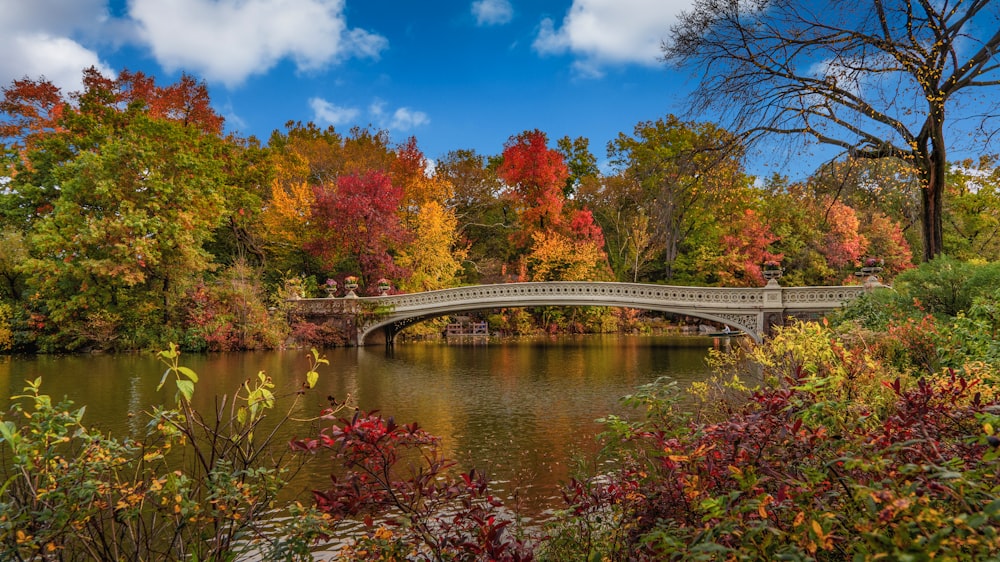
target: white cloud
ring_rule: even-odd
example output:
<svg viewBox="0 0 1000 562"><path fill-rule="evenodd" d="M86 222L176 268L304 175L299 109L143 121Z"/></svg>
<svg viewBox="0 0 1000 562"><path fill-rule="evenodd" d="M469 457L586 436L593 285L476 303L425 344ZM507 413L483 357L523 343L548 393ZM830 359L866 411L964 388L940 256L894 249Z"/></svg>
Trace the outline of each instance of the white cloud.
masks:
<svg viewBox="0 0 1000 562"><path fill-rule="evenodd" d="M248 76L265 73L285 57L293 60L300 71L317 70L351 56L377 58L389 43L384 37L361 29L348 29L344 12L344 0L170 0L131 0L128 14L138 23L140 36L149 46L159 63L168 70L185 69L231 87L240 85Z"/></svg>
<svg viewBox="0 0 1000 562"><path fill-rule="evenodd" d="M0 0L0 7L4 16L0 22L3 30L8 33L15 33L18 29L28 33L43 31L53 35L70 35L76 33L96 30L108 19L107 0Z"/></svg>
<svg viewBox="0 0 1000 562"><path fill-rule="evenodd" d="M501 25L511 22L513 16L513 8L509 0L478 0L472 3L471 9L472 13L476 18L478 26Z"/></svg>
<svg viewBox="0 0 1000 562"><path fill-rule="evenodd" d="M383 100L376 98L369 106L368 111L373 123L382 128L392 131L404 132L430 123L430 118L425 112L417 111L407 107L400 107L390 112L386 110L387 103Z"/></svg>
<svg viewBox="0 0 1000 562"><path fill-rule="evenodd" d="M405 107L401 107L394 112L390 127L391 130L406 131L424 125L429 124L430 120L426 113L419 111L415 111Z"/></svg>
<svg viewBox="0 0 1000 562"><path fill-rule="evenodd" d="M381 120L384 114L384 109L386 105L384 101L379 99L375 99L369 106L369 112L371 116L377 120Z"/></svg>
<svg viewBox="0 0 1000 562"><path fill-rule="evenodd" d="M370 123L380 128L398 132L404 132L430 123L430 117L424 112L405 107L400 107L394 110L387 109L387 104L384 100L376 98L369 104L367 109ZM334 125L356 124L361 112L355 108L337 106L321 98L310 98L309 103L316 121Z"/></svg>
<svg viewBox="0 0 1000 562"><path fill-rule="evenodd" d="M96 53L67 38L37 33L7 36L0 39L0 48L6 55L0 58L0 76L3 86L7 86L11 81L24 78L39 79L44 78L61 88L66 93L82 90L83 70L93 66L106 76L112 77L117 74L98 57Z"/></svg>
<svg viewBox="0 0 1000 562"><path fill-rule="evenodd" d="M0 20L0 52L5 53L0 59L0 86L7 86L14 80L25 78L38 79L45 78L66 92L79 91L82 87L82 74L84 69L93 66L108 76L115 76L114 72L95 52L70 36L97 38L110 23L106 8L106 0L35 0L31 2L15 0L0 1L4 16Z"/></svg>
<svg viewBox="0 0 1000 562"><path fill-rule="evenodd" d="M691 7L692 0L575 0L558 28L553 20L546 18L541 22L533 47L540 54L561 54L569 52L578 58L574 67L584 75L601 76L600 68L610 64L627 64L657 65L661 54L661 45L680 12Z"/></svg>
<svg viewBox="0 0 1000 562"><path fill-rule="evenodd" d="M336 126L346 124L351 122L360 114L359 110L355 108L343 107L335 105L324 99L314 97L309 100L309 104L312 109L314 114L314 118L317 122L324 123Z"/></svg>

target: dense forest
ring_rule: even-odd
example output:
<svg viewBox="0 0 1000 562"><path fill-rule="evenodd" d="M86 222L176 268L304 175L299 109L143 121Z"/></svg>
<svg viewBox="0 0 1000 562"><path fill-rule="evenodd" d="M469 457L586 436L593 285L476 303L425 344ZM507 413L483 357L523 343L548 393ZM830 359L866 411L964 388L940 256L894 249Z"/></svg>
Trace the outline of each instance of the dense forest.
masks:
<svg viewBox="0 0 1000 562"><path fill-rule="evenodd" d="M137 71L110 78L92 68L85 71L82 91L65 93L43 79L24 78L3 88L0 110L0 351L21 352L163 348L171 340L190 350L274 349L315 327L290 325L282 311L290 295L322 297L325 283L358 276L363 294L374 294L383 278L398 292L424 291L475 283L563 280L598 280L699 285L754 286L762 284L761 264L778 261L784 269L783 285L815 285L857 282L853 272L865 258L881 259L888 279L913 266L922 249L919 178L903 159L839 160L825 164L801 182L779 175L755 178L745 169L745 151L738 138L710 122L688 122L671 115L631 125L605 148L609 169L602 170L587 138L550 139L543 130L513 131L500 154L488 155L460 148L430 159L412 137L395 144L386 131L358 127L345 132L294 121L265 140L224 132L223 118L213 109L206 85L186 76L166 86ZM943 213L945 254L964 260L995 260L1000 257L998 172L993 156L950 164ZM511 334L537 330L614 331L626 324L626 311L516 310L490 318Z"/></svg>

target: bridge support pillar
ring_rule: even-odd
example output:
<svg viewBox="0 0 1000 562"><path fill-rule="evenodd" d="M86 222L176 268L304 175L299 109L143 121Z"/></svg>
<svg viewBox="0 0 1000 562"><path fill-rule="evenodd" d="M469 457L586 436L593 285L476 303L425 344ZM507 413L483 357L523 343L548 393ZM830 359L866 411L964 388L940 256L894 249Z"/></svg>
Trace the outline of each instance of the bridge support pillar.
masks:
<svg viewBox="0 0 1000 562"><path fill-rule="evenodd" d="M395 327L391 324L372 331L362 340L360 333L356 336L355 346L367 346L384 345L391 348L394 344L394 340L396 333Z"/></svg>
<svg viewBox="0 0 1000 562"><path fill-rule="evenodd" d="M763 305L758 318L758 332L762 337L773 336L774 328L784 326L785 322L785 308L783 300L783 293L782 288L778 283L776 279L770 279L763 290Z"/></svg>

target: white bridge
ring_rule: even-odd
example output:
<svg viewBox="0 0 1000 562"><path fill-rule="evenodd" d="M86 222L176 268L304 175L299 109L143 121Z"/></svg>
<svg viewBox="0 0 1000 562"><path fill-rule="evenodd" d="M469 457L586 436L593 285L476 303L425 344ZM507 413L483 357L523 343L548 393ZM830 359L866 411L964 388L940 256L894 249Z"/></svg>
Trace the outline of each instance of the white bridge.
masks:
<svg viewBox="0 0 1000 562"><path fill-rule="evenodd" d="M531 282L468 286L425 292L372 297L299 299L292 302L292 314L317 323L336 321L351 332L351 342L357 345L391 344L396 333L408 326L426 319L456 313L492 309L553 306L598 306L623 307L666 312L714 321L744 332L758 342L775 326L783 326L788 318L815 319L859 296L870 286L783 287L772 281L763 288L745 288L692 287L608 282Z"/></svg>

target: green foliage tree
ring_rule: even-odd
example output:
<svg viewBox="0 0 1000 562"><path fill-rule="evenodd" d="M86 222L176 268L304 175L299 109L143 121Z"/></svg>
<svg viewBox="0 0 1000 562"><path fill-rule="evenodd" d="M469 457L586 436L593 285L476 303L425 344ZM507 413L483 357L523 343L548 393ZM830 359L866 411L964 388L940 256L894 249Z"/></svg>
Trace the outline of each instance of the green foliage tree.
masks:
<svg viewBox="0 0 1000 562"><path fill-rule="evenodd" d="M511 258L514 252L510 239L515 217L510 201L501 196L501 183L495 174L496 166L491 164L488 159L472 150L453 150L438 160L434 173L452 186L452 195L444 204L454 211L457 221L457 231L460 237L469 243L463 276L469 281L495 282L501 279L504 266Z"/></svg>
<svg viewBox="0 0 1000 562"><path fill-rule="evenodd" d="M629 188L639 206L650 218L649 224L654 228L653 237L663 249L663 279L670 280L675 274L675 264L687 241L701 234L714 223L713 213L720 210L739 208L737 202L748 183L741 166L742 150L734 137L716 126L706 123L687 123L671 115L665 119L637 124L632 137L621 133L608 146L609 158L620 174L634 186Z"/></svg>
<svg viewBox="0 0 1000 562"><path fill-rule="evenodd" d="M20 266L32 291L36 292L46 313L65 333L79 333L97 311L121 320L123 330L139 338L151 338L134 344L148 345L162 326L169 323L172 303L183 291L187 280L211 268L211 259L202 246L221 221L225 179L221 165L227 146L217 137L134 110L112 116L105 138L96 144L101 149L84 151L60 165L53 177L60 192L49 213L37 220L28 239L33 255ZM67 118L87 118L71 111ZM66 342L72 346L94 342Z"/></svg>
<svg viewBox="0 0 1000 562"><path fill-rule="evenodd" d="M565 197L570 198L574 196L581 183L595 178L600 175L596 157L589 151L589 139L583 137L571 138L567 136L557 140L557 149L563 156L569 171L563 191Z"/></svg>
<svg viewBox="0 0 1000 562"><path fill-rule="evenodd" d="M944 199L945 212L944 219L944 241L947 252L958 259L982 259L993 261L1000 259L1000 170L995 165L995 157L985 156L976 161L969 160L952 166L949 171L947 190Z"/></svg>

